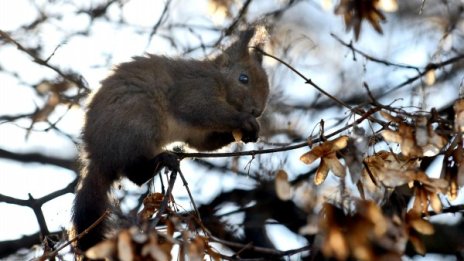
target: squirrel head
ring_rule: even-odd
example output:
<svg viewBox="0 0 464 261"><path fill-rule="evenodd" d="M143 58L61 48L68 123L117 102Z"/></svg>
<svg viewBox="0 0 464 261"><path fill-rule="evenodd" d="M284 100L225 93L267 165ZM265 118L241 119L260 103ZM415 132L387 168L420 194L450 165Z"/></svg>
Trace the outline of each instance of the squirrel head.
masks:
<svg viewBox="0 0 464 261"><path fill-rule="evenodd" d="M255 34L255 29L249 29L240 33L238 40L231 44L222 54L215 58L214 62L219 68L224 77L227 79L226 94L227 102L233 106L239 111L249 113L255 117L259 117L262 113L265 107L269 93L269 87L268 78L265 71L262 66L262 54L254 49L253 46L249 46L250 42Z"/></svg>

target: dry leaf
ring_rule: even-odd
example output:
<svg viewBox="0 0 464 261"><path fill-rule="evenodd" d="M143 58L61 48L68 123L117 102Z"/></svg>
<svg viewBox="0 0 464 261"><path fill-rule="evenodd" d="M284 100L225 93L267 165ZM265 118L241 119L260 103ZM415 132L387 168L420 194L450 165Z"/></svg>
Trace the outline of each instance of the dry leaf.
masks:
<svg viewBox="0 0 464 261"><path fill-rule="evenodd" d="M346 147L348 143L349 137L347 136L342 136L336 139L331 142L332 144L332 149L333 151L337 151L342 149Z"/></svg>
<svg viewBox="0 0 464 261"><path fill-rule="evenodd" d="M436 73L434 69L431 69L426 72L424 81L428 86L429 84L429 86L434 84L436 80Z"/></svg>
<svg viewBox="0 0 464 261"><path fill-rule="evenodd" d="M336 176L340 177L344 177L346 172L345 168L346 167L342 165L336 156L335 152L334 154L331 154L321 159L325 162L325 163Z"/></svg>
<svg viewBox="0 0 464 261"><path fill-rule="evenodd" d="M323 254L328 258L336 260L394 260L401 260L401 255L404 251L407 241L407 232L405 228L411 228L411 226L405 224L396 216L390 217L384 216L380 207L375 203L371 201L358 201L354 212L347 213L342 209L331 204L325 203L323 207L323 215L319 226L322 237L321 245ZM384 259L388 257L392 259Z"/></svg>
<svg viewBox="0 0 464 261"><path fill-rule="evenodd" d="M306 164L310 164L316 160L316 159L321 158L321 161L314 178L315 185L319 185L326 179L329 170L333 170L334 174L341 177L345 175L345 168L339 161L336 155L336 152L346 147L348 143L349 137L347 136L343 136L331 141L327 141L315 147L310 151L304 154L299 159Z"/></svg>
<svg viewBox="0 0 464 261"><path fill-rule="evenodd" d="M378 33L382 34L382 30L379 23L385 21L385 16L380 12L379 7L376 0L341 0L339 4L335 7L335 13L343 16L347 31L353 28L355 35L355 39L358 41L361 30L362 21L367 20L373 27Z"/></svg>
<svg viewBox="0 0 464 261"><path fill-rule="evenodd" d="M429 193L429 198L430 204L433 210L437 213L441 213L442 209L442 205L441 201L439 197L436 193Z"/></svg>
<svg viewBox="0 0 464 261"><path fill-rule="evenodd" d="M384 130L381 134L386 141L394 142L400 144L402 154L408 157L420 157L425 156L429 157L437 155L445 146L447 143L447 139L436 133L433 129L432 122L429 122L425 116L417 116L415 119L415 124L411 126L407 124L400 118L391 116L384 112L381 114L386 118L398 124L398 128L396 131L392 130Z"/></svg>
<svg viewBox="0 0 464 261"><path fill-rule="evenodd" d="M236 142L240 142L242 139L243 135L241 130L240 129L236 129L232 131L232 136L233 134L234 139Z"/></svg>
<svg viewBox="0 0 464 261"><path fill-rule="evenodd" d="M118 238L117 246L118 250L118 256L119 260L124 261L131 261L135 258L134 257L131 240L132 237L130 232L128 231L130 230L123 230L119 233Z"/></svg>
<svg viewBox="0 0 464 261"><path fill-rule="evenodd" d="M275 178L275 187L276 193L279 199L286 201L291 199L293 195L291 186L289 182L288 181L288 177L287 173L283 170L279 170Z"/></svg>
<svg viewBox="0 0 464 261"><path fill-rule="evenodd" d="M300 160L306 164L310 164L320 157L323 157L336 152L346 147L348 143L349 137L347 136L343 136L331 141L326 141L319 145L315 147L310 151L304 154L300 157Z"/></svg>
<svg viewBox="0 0 464 261"><path fill-rule="evenodd" d="M230 18L232 15L231 10L233 3L234 5L234 0L209 0L208 3L208 10L212 15L213 13L213 21L217 24L223 22L226 18Z"/></svg>
<svg viewBox="0 0 464 261"><path fill-rule="evenodd" d="M420 254L420 255L424 255L426 254L426 250L424 244L420 238L415 235L410 235L409 239L413 246L416 252Z"/></svg>
<svg viewBox="0 0 464 261"><path fill-rule="evenodd" d="M453 108L454 108L455 113L454 130L457 132L464 132L464 99L458 99L454 104Z"/></svg>
<svg viewBox="0 0 464 261"><path fill-rule="evenodd" d="M165 252L163 252L159 247L158 237L156 233L150 233L148 243L144 245L141 251L142 256L145 256L150 255L154 260L161 261L167 261L171 259L170 253L168 256Z"/></svg>
<svg viewBox="0 0 464 261"><path fill-rule="evenodd" d="M151 193L146 197L144 198L143 203L144 208L142 210L138 215L141 220L149 220L158 209L159 209L164 196L162 193Z"/></svg>
<svg viewBox="0 0 464 261"><path fill-rule="evenodd" d="M300 160L304 163L309 165L319 158L324 155L324 148L323 150L322 146L317 146L310 151L304 154L300 157Z"/></svg>
<svg viewBox="0 0 464 261"><path fill-rule="evenodd" d="M325 160L321 160L321 162L318 168L314 177L314 182L316 185L320 185L325 180L327 176L329 171L329 167Z"/></svg>
<svg viewBox="0 0 464 261"><path fill-rule="evenodd" d="M360 208L359 206L358 208L360 211L365 213L365 217L369 220L374 224L374 231L377 236L380 236L384 234L387 230L387 223L385 218L381 210L378 206L378 205L373 202L369 201L362 201L363 204L360 204Z"/></svg>
<svg viewBox="0 0 464 261"><path fill-rule="evenodd" d="M383 130L381 134L384 139L388 141L397 143L401 143L403 139L402 138L397 132L390 130Z"/></svg>
<svg viewBox="0 0 464 261"><path fill-rule="evenodd" d="M116 242L113 240L105 240L92 247L85 252L85 256L91 259L102 259L109 258L112 256L116 249Z"/></svg>
<svg viewBox="0 0 464 261"><path fill-rule="evenodd" d="M434 229L432 224L420 218L418 218L410 221L409 224L418 232L425 235L430 235L434 233Z"/></svg>
<svg viewBox="0 0 464 261"><path fill-rule="evenodd" d="M206 250L205 250L208 255L209 255L210 259L213 258L211 259L215 261L219 261L223 260L220 253L219 253L208 244L206 246Z"/></svg>
<svg viewBox="0 0 464 261"><path fill-rule="evenodd" d="M197 261L201 261L204 259L205 245L205 239L200 236L196 236L190 243L188 246L188 260Z"/></svg>
<svg viewBox="0 0 464 261"><path fill-rule="evenodd" d="M326 240L323 245L322 250L325 256L334 256L336 259L341 260L345 260L348 258L349 254L349 250L346 242L342 233L339 229L335 228L331 228L333 229L330 229Z"/></svg>
<svg viewBox="0 0 464 261"><path fill-rule="evenodd" d="M412 160L404 156L385 151L381 151L373 155L365 158L364 162L367 169L363 169L363 176L369 176L370 173L375 182L379 182L388 187L395 187L400 186L409 182L412 180L415 172L411 173L411 171L415 171L416 168L419 167L419 161L416 159Z"/></svg>

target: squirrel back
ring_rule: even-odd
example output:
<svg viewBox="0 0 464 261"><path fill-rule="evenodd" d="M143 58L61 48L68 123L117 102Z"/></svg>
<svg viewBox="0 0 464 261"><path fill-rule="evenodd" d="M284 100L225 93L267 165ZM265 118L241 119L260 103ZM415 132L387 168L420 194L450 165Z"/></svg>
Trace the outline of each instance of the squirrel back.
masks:
<svg viewBox="0 0 464 261"><path fill-rule="evenodd" d="M89 227L110 207L108 194L114 181L124 176L140 186L147 181L165 164L166 154L163 147L175 141L181 141L198 150L209 151L218 149L234 141L232 132L240 130L244 142L257 141L260 126L256 119L264 110L269 91L269 86L266 74L261 65L262 57L258 52L250 51L248 45L254 34L254 30L241 32L239 39L215 58L210 60L175 59L154 55L143 57L136 57L130 62L120 64L111 76L102 81L102 85L89 104L82 136L83 141L82 152L83 167L74 203L73 220L75 233L79 234ZM108 224L104 222L95 227L77 242L77 247L84 251L104 239Z"/></svg>

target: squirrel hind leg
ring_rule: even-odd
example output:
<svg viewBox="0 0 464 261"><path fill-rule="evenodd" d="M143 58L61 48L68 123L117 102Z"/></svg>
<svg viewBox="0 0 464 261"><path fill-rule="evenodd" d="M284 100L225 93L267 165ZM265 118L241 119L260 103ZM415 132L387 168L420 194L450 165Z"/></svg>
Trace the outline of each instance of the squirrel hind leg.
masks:
<svg viewBox="0 0 464 261"><path fill-rule="evenodd" d="M128 179L140 186L145 183L153 177L164 167L168 168L170 170L179 170L179 158L175 153L165 151L165 152L160 153L152 159L149 159L145 157L141 157L135 160L131 163L125 167L124 171Z"/></svg>

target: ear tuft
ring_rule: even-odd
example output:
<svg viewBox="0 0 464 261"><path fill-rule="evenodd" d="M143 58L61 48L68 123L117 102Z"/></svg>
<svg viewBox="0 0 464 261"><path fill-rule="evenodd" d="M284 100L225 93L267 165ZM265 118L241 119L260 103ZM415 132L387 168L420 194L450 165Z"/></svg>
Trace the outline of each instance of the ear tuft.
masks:
<svg viewBox="0 0 464 261"><path fill-rule="evenodd" d="M261 64L262 63L263 55L261 51L264 46L264 44L269 36L266 27L263 25L256 25L246 30L241 32L240 37L240 42L242 42L241 50L246 51L246 55L251 54L253 58ZM254 49L250 51L250 47Z"/></svg>
<svg viewBox="0 0 464 261"><path fill-rule="evenodd" d="M262 44L259 45L254 47L253 52L252 50L252 54L255 59L256 60L261 64L262 64L263 56L263 54L261 50L262 50L261 47L262 49Z"/></svg>
<svg viewBox="0 0 464 261"><path fill-rule="evenodd" d="M250 28L246 30L241 32L239 38L238 43L239 41L240 47L240 48L247 49L251 39L252 39L255 34L255 28Z"/></svg>
<svg viewBox="0 0 464 261"><path fill-rule="evenodd" d="M230 46L224 51L222 55L224 55L228 61L238 61L244 59L245 59L250 56L249 48L249 44L255 33L255 29L251 28L244 31L240 32L239 37L239 39L237 40Z"/></svg>
<svg viewBox="0 0 464 261"><path fill-rule="evenodd" d="M216 58L216 62L218 65L223 67L235 62L240 61L246 60L252 58L261 64L263 57L262 53L258 50L251 50L252 47L258 48L262 48L267 37L267 32L264 26L252 26L247 29L240 32L239 34L239 38L228 47L221 55Z"/></svg>

